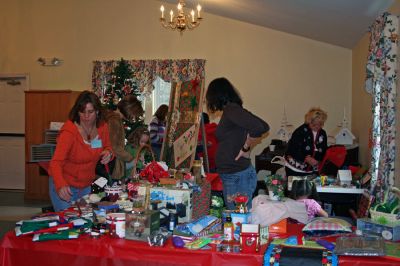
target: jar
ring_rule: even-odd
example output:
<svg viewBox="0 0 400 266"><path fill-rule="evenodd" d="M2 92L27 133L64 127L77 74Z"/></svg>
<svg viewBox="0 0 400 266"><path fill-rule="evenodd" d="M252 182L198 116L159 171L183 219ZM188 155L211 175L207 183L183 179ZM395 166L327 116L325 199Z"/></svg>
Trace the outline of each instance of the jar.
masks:
<svg viewBox="0 0 400 266"><path fill-rule="evenodd" d="M109 228L109 233L111 237L120 238L124 238L125 236L125 219L126 221L125 213L108 213L107 216L106 221Z"/></svg>
<svg viewBox="0 0 400 266"><path fill-rule="evenodd" d="M192 168L192 172L195 180L194 180L196 184L201 184L202 182L201 170L202 168L202 161L200 160L194 160Z"/></svg>

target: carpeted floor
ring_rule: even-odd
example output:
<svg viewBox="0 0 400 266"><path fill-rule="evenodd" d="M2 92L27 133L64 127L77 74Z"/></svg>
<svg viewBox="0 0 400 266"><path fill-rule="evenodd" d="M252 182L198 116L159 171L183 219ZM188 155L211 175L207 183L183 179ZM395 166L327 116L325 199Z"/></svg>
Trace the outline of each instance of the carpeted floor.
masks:
<svg viewBox="0 0 400 266"><path fill-rule="evenodd" d="M42 208L47 208L52 204L47 201L28 201L24 200L24 195L23 191L14 191L4 190L0 192L0 239L8 231L15 229L15 223L21 220L25 219L29 219L34 215L42 213Z"/></svg>

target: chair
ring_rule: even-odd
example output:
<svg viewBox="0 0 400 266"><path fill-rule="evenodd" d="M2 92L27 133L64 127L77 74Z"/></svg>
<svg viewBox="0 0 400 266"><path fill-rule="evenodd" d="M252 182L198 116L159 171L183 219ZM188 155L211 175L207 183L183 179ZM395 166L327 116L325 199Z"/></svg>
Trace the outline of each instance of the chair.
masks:
<svg viewBox="0 0 400 266"><path fill-rule="evenodd" d="M350 216L352 217L353 221L355 221L360 218L363 218L368 217L368 212L374 198L368 191L364 191L364 193L362 194L359 202L357 211L352 210L354 209L349 209Z"/></svg>

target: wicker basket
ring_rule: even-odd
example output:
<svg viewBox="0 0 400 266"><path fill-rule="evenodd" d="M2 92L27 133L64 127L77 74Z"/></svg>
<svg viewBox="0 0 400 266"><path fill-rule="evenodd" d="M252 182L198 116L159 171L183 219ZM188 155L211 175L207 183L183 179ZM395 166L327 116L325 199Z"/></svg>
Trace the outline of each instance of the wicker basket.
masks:
<svg viewBox="0 0 400 266"><path fill-rule="evenodd" d="M387 225L391 225L395 226L400 225L400 215L394 213L399 209L399 206L393 209L391 213L385 213L375 210L381 205L379 204L372 209L371 207L370 212L372 221L373 221L380 224Z"/></svg>

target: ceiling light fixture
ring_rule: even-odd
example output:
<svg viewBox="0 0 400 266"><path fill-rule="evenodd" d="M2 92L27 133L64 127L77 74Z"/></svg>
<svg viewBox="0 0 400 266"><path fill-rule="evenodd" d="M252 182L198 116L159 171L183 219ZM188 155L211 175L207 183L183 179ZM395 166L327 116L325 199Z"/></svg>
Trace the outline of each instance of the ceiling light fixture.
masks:
<svg viewBox="0 0 400 266"><path fill-rule="evenodd" d="M161 11L161 16L160 21L163 27L173 30L178 30L181 34L187 29L191 30L199 26L202 19L200 12L202 8L198 3L197 8L197 15L196 17L195 12L192 8L190 15L184 13L184 8L186 4L184 0L179 0L177 7L178 13L175 17L172 9L170 12L170 17L168 22L164 16L164 6L162 5L160 9Z"/></svg>
<svg viewBox="0 0 400 266"><path fill-rule="evenodd" d="M62 64L63 60L60 59L55 57L53 58L47 58L39 57L37 60L38 63L43 66L60 66Z"/></svg>

